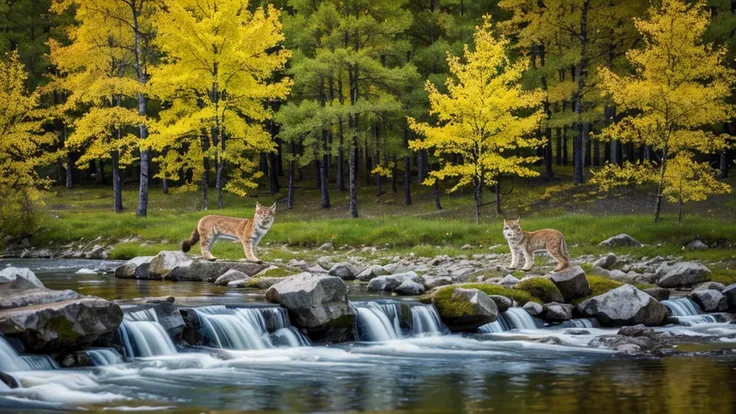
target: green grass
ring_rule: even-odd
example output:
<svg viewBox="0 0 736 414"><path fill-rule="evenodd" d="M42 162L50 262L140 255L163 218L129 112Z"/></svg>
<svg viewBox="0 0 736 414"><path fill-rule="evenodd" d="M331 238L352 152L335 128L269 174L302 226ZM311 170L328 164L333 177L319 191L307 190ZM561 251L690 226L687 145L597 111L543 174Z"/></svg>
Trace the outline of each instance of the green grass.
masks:
<svg viewBox="0 0 736 414"><path fill-rule="evenodd" d="M712 272L711 279L712 281L721 283L727 286L736 283L736 268L733 267L729 268L721 266L714 267L710 267Z"/></svg>
<svg viewBox="0 0 736 414"><path fill-rule="evenodd" d="M531 301L541 303L540 299L534 297L527 292L521 290L509 289L497 285L474 283L469 283L438 288L431 296L424 297L423 301L432 300L440 313L444 317L457 317L469 314L472 310L470 305L466 302L456 301L451 297L456 288L477 289L489 295L501 295L513 299L521 304Z"/></svg>

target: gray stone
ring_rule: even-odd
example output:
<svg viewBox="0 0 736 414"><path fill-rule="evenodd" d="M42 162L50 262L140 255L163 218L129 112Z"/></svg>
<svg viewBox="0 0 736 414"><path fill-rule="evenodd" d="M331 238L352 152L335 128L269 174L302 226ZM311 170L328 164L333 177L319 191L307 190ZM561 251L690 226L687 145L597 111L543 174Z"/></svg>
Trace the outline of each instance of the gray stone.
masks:
<svg viewBox="0 0 736 414"><path fill-rule="evenodd" d="M617 256L612 253L608 253L597 260L592 264L594 268L597 267L605 269L609 269L615 264L617 260Z"/></svg>
<svg viewBox="0 0 736 414"><path fill-rule="evenodd" d="M24 290L29 289L44 288L43 284L29 268L18 268L10 266L3 268L0 272L0 289Z"/></svg>
<svg viewBox="0 0 736 414"><path fill-rule="evenodd" d="M196 260L188 265L175 267L168 275L166 279L176 281L201 281L214 282L219 276L232 269L237 270L249 276L252 276L257 274L267 267L265 264L245 261L216 261Z"/></svg>
<svg viewBox="0 0 736 414"><path fill-rule="evenodd" d="M332 242L328 242L323 244L319 247L319 250L324 251L334 250L334 246Z"/></svg>
<svg viewBox="0 0 736 414"><path fill-rule="evenodd" d="M147 278L149 264L153 258L153 256L142 256L140 257L136 257L128 261L115 269L115 278L132 279Z"/></svg>
<svg viewBox="0 0 736 414"><path fill-rule="evenodd" d="M501 280L499 284L505 287L511 288L520 283L520 280L514 276L510 274L508 274L502 279Z"/></svg>
<svg viewBox="0 0 736 414"><path fill-rule="evenodd" d="M310 273L317 274L326 274L329 272L317 264L312 266L309 266L305 268L306 271Z"/></svg>
<svg viewBox="0 0 736 414"><path fill-rule="evenodd" d="M656 287L652 288L644 289L644 292L648 294L658 301L662 302L661 301L669 299L670 295L670 290L666 288Z"/></svg>
<svg viewBox="0 0 736 414"><path fill-rule="evenodd" d="M705 282L698 285L692 290L695 291L706 290L710 289L715 290L721 292L727 287L723 284L718 282L709 281L711 282Z"/></svg>
<svg viewBox="0 0 736 414"><path fill-rule="evenodd" d="M338 277L302 273L287 278L269 288L266 293L266 299L272 303L277 303L286 308L292 317L291 322L297 327L306 329L312 338L329 342L351 339L355 317L351 307L348 302L347 287L344 281Z"/></svg>
<svg viewBox="0 0 736 414"><path fill-rule="evenodd" d="M419 277L415 272L411 271L408 272L381 276L371 279L367 287L367 291L380 292L393 292L403 283L408 280L419 282Z"/></svg>
<svg viewBox="0 0 736 414"><path fill-rule="evenodd" d="M693 292L688 297L698 304L703 311L708 312L724 311L728 309L728 299L721 292L711 289L706 289Z"/></svg>
<svg viewBox="0 0 736 414"><path fill-rule="evenodd" d="M179 251L160 251L149 263L148 268L149 278L154 279L165 279L174 268L188 266L192 264L192 259L183 252Z"/></svg>
<svg viewBox="0 0 736 414"><path fill-rule="evenodd" d="M630 337L652 337L656 335L656 331L652 328L647 327L642 324L631 326L625 326L620 329L617 334Z"/></svg>
<svg viewBox="0 0 736 414"><path fill-rule="evenodd" d="M17 308L7 309L0 311L0 332L7 337L16 338L22 342L27 352L49 353L74 350L89 345L103 335L108 335L113 333L121 323L123 315L120 306L112 302L98 298L90 297L85 298L33 305Z"/></svg>
<svg viewBox="0 0 736 414"><path fill-rule="evenodd" d="M660 265L656 272L657 278L657 284L662 287L672 288L677 287L685 287L694 285L703 282L709 281L711 276L711 271L705 266L696 262L679 262L671 265L664 263Z"/></svg>
<svg viewBox="0 0 736 414"><path fill-rule="evenodd" d="M494 301L489 298L487 294L477 289L456 288L452 293L451 300L456 303L463 303L469 305L466 313L459 315L454 314L452 315L444 314L442 308L438 308L441 318L451 331L456 332L474 332L481 326L493 322L497 319L498 309Z"/></svg>
<svg viewBox="0 0 736 414"><path fill-rule="evenodd" d="M563 304L555 302L544 304L543 309L543 318L550 321L564 321L572 319L573 305L569 304Z"/></svg>
<svg viewBox="0 0 736 414"><path fill-rule="evenodd" d="M411 280L406 280L394 290L399 295L407 296L418 295L425 293L425 289L423 285Z"/></svg>
<svg viewBox="0 0 736 414"><path fill-rule="evenodd" d="M524 303L523 309L528 313L533 316L538 316L542 314L544 310L542 305L538 303L529 301L525 305Z"/></svg>
<svg viewBox="0 0 736 414"><path fill-rule="evenodd" d="M624 285L582 302L577 307L578 312L586 317L594 317L604 326L621 326L641 324L649 326L659 326L669 314L667 308L651 296L631 285Z"/></svg>
<svg viewBox="0 0 736 414"><path fill-rule="evenodd" d="M500 295L488 295L493 300L497 307L499 312L506 312L509 308L513 306L513 299Z"/></svg>
<svg viewBox="0 0 736 414"><path fill-rule="evenodd" d="M331 276L335 276L339 277L344 280L354 280L360 272L355 266L349 263L337 263L332 266L329 270L328 274Z"/></svg>
<svg viewBox="0 0 736 414"><path fill-rule="evenodd" d="M627 234L620 234L609 238L599 243L600 246L609 247L641 247L644 245L632 237Z"/></svg>
<svg viewBox="0 0 736 414"><path fill-rule="evenodd" d="M700 240L695 240L684 246L688 249L693 250L706 250L710 247L709 246Z"/></svg>
<svg viewBox="0 0 736 414"><path fill-rule="evenodd" d="M444 286L452 284L454 282L452 278L448 276L442 276L440 277L424 277L424 285L426 289L432 289L440 286Z"/></svg>
<svg viewBox="0 0 736 414"><path fill-rule="evenodd" d="M368 281L375 277L382 276L388 274L384 267L379 265L371 265L356 276L356 279L362 281Z"/></svg>
<svg viewBox="0 0 736 414"><path fill-rule="evenodd" d="M552 273L550 278L562 295L565 301L570 301L577 298L581 298L590 295L591 291L590 285L585 273L581 267L577 265L574 265L560 272Z"/></svg>
<svg viewBox="0 0 736 414"><path fill-rule="evenodd" d="M244 282L244 286L260 289L267 289L276 284L281 282L286 279L282 277L259 277L257 278L249 278Z"/></svg>
<svg viewBox="0 0 736 414"><path fill-rule="evenodd" d="M30 289L26 290L7 290L0 288L0 310L53 303L84 298L83 295L71 290L64 290L60 291L43 288Z"/></svg>
<svg viewBox="0 0 736 414"><path fill-rule="evenodd" d="M722 293L727 299L728 309L732 311L736 309L736 283L729 285L723 289Z"/></svg>
<svg viewBox="0 0 736 414"><path fill-rule="evenodd" d="M214 283L220 286L229 286L230 282L244 281L249 276L239 270L231 269L226 272L217 278Z"/></svg>

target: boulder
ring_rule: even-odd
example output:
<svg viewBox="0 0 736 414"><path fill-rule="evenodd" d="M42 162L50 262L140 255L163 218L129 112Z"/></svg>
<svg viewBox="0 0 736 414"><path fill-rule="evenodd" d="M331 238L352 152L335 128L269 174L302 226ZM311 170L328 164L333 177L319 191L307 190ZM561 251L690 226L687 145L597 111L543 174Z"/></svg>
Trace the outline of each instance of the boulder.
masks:
<svg viewBox="0 0 736 414"><path fill-rule="evenodd" d="M605 269L609 269L615 264L617 260L617 256L613 253L609 253L596 260L592 265L594 268L597 267Z"/></svg>
<svg viewBox="0 0 736 414"><path fill-rule="evenodd" d="M437 308L442 320L452 332L474 332L481 326L496 321L498 313L498 309L494 301L489 298L487 294L477 289L456 288L452 293L448 303L437 306Z"/></svg>
<svg viewBox="0 0 736 414"><path fill-rule="evenodd" d="M573 305L569 304L563 304L555 302L551 302L553 303L548 303L543 306L543 310L542 317L547 320L552 321L564 321L572 319Z"/></svg>
<svg viewBox="0 0 736 414"><path fill-rule="evenodd" d="M244 287L260 289L267 289L276 284L281 282L285 280L285 277L259 277L257 278L250 278L245 281L243 285Z"/></svg>
<svg viewBox="0 0 736 414"><path fill-rule="evenodd" d="M16 338L22 342L27 352L47 353L72 350L89 345L103 335L112 334L119 326L124 316L119 305L99 298L89 297L84 298L8 309L0 311L0 333L8 337Z"/></svg>
<svg viewBox="0 0 736 414"><path fill-rule="evenodd" d="M656 287L652 288L648 288L643 291L648 294L658 301L668 300L670 296L670 290L666 288Z"/></svg>
<svg viewBox="0 0 736 414"><path fill-rule="evenodd" d="M174 268L191 265L193 261L188 255L180 251L161 251L151 260L148 266L148 270L149 278L154 279L165 279Z"/></svg>
<svg viewBox="0 0 736 414"><path fill-rule="evenodd" d="M175 281L202 281L213 282L220 276L232 269L237 270L249 276L252 276L260 272L268 266L264 264L245 261L216 261L196 260L187 265L178 266L172 269L166 278Z"/></svg>
<svg viewBox="0 0 736 414"><path fill-rule="evenodd" d="M411 296L420 295L425 293L425 289L423 285L414 281L410 280L406 280L394 290L398 295L407 296Z"/></svg>
<svg viewBox="0 0 736 414"><path fill-rule="evenodd" d="M362 281L368 281L375 277L382 276L388 274L384 267L379 265L371 265L356 276L356 279Z"/></svg>
<svg viewBox="0 0 736 414"><path fill-rule="evenodd" d="M736 309L736 283L730 285L723 289L722 294L726 297L728 309L732 311Z"/></svg>
<svg viewBox="0 0 736 414"><path fill-rule="evenodd" d="M718 282L709 281L711 282L705 282L698 285L692 290L695 291L706 290L710 289L715 290L721 292L727 287L723 284Z"/></svg>
<svg viewBox="0 0 736 414"><path fill-rule="evenodd" d="M549 278L538 276L528 277L524 279L513 288L526 291L534 297L541 299L544 302L564 302L564 298L562 294L555 284Z"/></svg>
<svg viewBox="0 0 736 414"><path fill-rule="evenodd" d="M709 281L711 276L711 271L705 266L696 262L679 262L671 265L666 263L661 264L656 271L657 281L657 285L668 288L692 286L699 283Z"/></svg>
<svg viewBox="0 0 736 414"><path fill-rule="evenodd" d="M329 342L337 342L352 339L355 316L347 298L347 286L341 278L332 276L314 275L307 273L301 273L285 279L269 288L266 293L266 299L270 302L279 304L287 309L291 317L291 322L297 327L306 329L310 336L314 339Z"/></svg>
<svg viewBox="0 0 736 414"><path fill-rule="evenodd" d="M153 256L139 256L141 257L136 257L128 261L115 269L115 278L132 279L147 278L149 264L153 258Z"/></svg>
<svg viewBox="0 0 736 414"><path fill-rule="evenodd" d="M367 287L367 291L380 292L393 292L403 283L408 280L419 282L419 277L415 272L411 271L407 272L381 276L371 279Z"/></svg>
<svg viewBox="0 0 736 414"><path fill-rule="evenodd" d="M499 283L502 287L512 288L517 285L520 281L519 279L514 276L510 274L507 274Z"/></svg>
<svg viewBox="0 0 736 414"><path fill-rule="evenodd" d="M584 301L577 306L578 312L586 317L594 317L604 326L622 326L642 324L649 326L659 326L668 316L668 309L651 296L631 285L624 285Z"/></svg>
<svg viewBox="0 0 736 414"><path fill-rule="evenodd" d="M513 300L507 297L500 295L488 295L493 300L497 307L499 312L506 312L509 308L513 306Z"/></svg>
<svg viewBox="0 0 736 414"><path fill-rule="evenodd" d="M695 239L697 240L692 241L685 246L686 249L695 250L706 250L710 247L709 246L700 240Z"/></svg>
<svg viewBox="0 0 736 414"><path fill-rule="evenodd" d="M688 297L698 304L703 311L708 312L724 311L728 309L728 300L720 291L709 289L700 290L692 292Z"/></svg>
<svg viewBox="0 0 736 414"><path fill-rule="evenodd" d="M12 267L6 267L0 270L0 289L24 290L29 289L44 288L43 284L29 268L18 268L10 266Z"/></svg>
<svg viewBox="0 0 736 414"><path fill-rule="evenodd" d="M644 245L627 234L620 234L609 238L599 243L600 246L609 247L641 247Z"/></svg>
<svg viewBox="0 0 736 414"><path fill-rule="evenodd" d="M328 274L331 276L335 276L339 277L344 280L354 280L360 272L355 266L349 263L337 263L332 266L329 270Z"/></svg>
<svg viewBox="0 0 736 414"><path fill-rule="evenodd" d="M4 383L8 388L12 389L19 388L19 384L16 378L11 375L4 372L0 371L0 382Z"/></svg>
<svg viewBox="0 0 736 414"><path fill-rule="evenodd" d="M245 281L245 279L249 277L248 275L236 269L230 269L215 280L215 284L221 286L225 286L230 284L230 282Z"/></svg>
<svg viewBox="0 0 736 414"><path fill-rule="evenodd" d="M454 283L453 279L448 276L441 276L439 277L424 277L424 285L426 289L433 289L440 286L444 286L449 285Z"/></svg>
<svg viewBox="0 0 736 414"><path fill-rule="evenodd" d="M0 310L15 308L20 308L28 306L45 304L80 299L84 296L72 290L66 290L60 291L43 288L24 290L5 290L0 287Z"/></svg>
<svg viewBox="0 0 736 414"><path fill-rule="evenodd" d="M591 290L590 285L585 273L581 267L577 265L574 265L563 271L552 273L550 278L562 295L565 301L570 301L574 299L585 297L591 294Z"/></svg>
<svg viewBox="0 0 736 414"><path fill-rule="evenodd" d="M544 310L543 306L538 303L530 301L523 305L523 309L532 316L537 316L541 315L544 311Z"/></svg>

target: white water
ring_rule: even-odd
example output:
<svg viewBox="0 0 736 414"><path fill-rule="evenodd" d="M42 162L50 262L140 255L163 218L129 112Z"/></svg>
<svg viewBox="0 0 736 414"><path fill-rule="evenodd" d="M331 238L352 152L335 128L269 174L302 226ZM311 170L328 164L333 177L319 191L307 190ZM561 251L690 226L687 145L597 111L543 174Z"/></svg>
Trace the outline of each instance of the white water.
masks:
<svg viewBox="0 0 736 414"><path fill-rule="evenodd" d="M95 366L102 366L119 364L124 362L122 356L115 350L111 348L98 348L94 349L88 349L86 352L88 356L92 362Z"/></svg>
<svg viewBox="0 0 736 414"><path fill-rule="evenodd" d="M401 305L394 303L367 302L356 305L358 319L357 323L359 339L366 341L377 342L381 342L400 338L403 337L400 326L400 319Z"/></svg>
<svg viewBox="0 0 736 414"><path fill-rule="evenodd" d="M536 329L541 327L541 322L539 319L532 317L525 309L518 307L512 307L502 314L510 329Z"/></svg>
<svg viewBox="0 0 736 414"><path fill-rule="evenodd" d="M28 367L28 369L35 370L49 370L58 369L59 367L58 363L54 359L49 356L45 355L24 355L19 357Z"/></svg>
<svg viewBox="0 0 736 414"><path fill-rule="evenodd" d="M576 318L578 319L573 319L566 321L557 326L564 328L595 328L600 326L597 320L589 318Z"/></svg>
<svg viewBox="0 0 736 414"><path fill-rule="evenodd" d="M4 337L0 336L0 371L15 371L28 369L30 368L26 362L22 360L16 350L6 341Z"/></svg>
<svg viewBox="0 0 736 414"><path fill-rule="evenodd" d="M204 307L195 309L204 330L206 336L211 342L211 346L219 348L245 350L270 348L274 346L310 346L309 340L291 325L285 310L280 308L229 308L221 305ZM276 331L272 334L268 333L266 319L267 317Z"/></svg>
<svg viewBox="0 0 736 414"><path fill-rule="evenodd" d="M510 330L510 328L503 314L504 313L499 313L496 321L487 324L482 326L478 330L482 333L498 333Z"/></svg>
<svg viewBox="0 0 736 414"><path fill-rule="evenodd" d="M702 311L698 304L686 297L674 299L660 302L669 308L673 317L677 318L679 325L688 326L692 326L704 324L723 323L729 322L730 318L727 314L720 313L706 314Z"/></svg>
<svg viewBox="0 0 736 414"><path fill-rule="evenodd" d="M441 321L440 317L435 307L431 305L415 305L410 307L412 318L412 336L420 336L424 335L428 336L445 334L448 331Z"/></svg>
<svg viewBox="0 0 736 414"><path fill-rule="evenodd" d="M128 357L147 357L163 355L170 355L178 353L171 339L165 329L159 322L154 309L147 309L147 310L125 313L123 322L119 329L119 334L123 342L125 352Z"/></svg>

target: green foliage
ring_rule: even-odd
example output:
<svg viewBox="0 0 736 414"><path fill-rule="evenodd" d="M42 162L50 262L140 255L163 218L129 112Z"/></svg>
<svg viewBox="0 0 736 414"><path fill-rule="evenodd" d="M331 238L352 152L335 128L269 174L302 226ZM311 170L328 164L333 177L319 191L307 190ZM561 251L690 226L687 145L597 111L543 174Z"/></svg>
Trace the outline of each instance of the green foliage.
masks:
<svg viewBox="0 0 736 414"><path fill-rule="evenodd" d="M562 295L554 283L549 279L542 277L534 277L523 280L513 287L515 290L519 290L527 292L532 296L537 297L544 303L555 301L559 301Z"/></svg>

